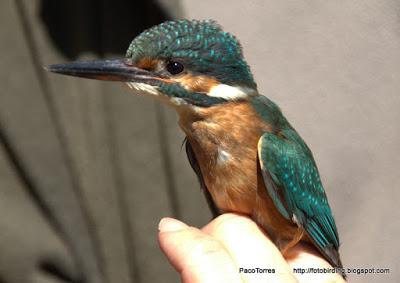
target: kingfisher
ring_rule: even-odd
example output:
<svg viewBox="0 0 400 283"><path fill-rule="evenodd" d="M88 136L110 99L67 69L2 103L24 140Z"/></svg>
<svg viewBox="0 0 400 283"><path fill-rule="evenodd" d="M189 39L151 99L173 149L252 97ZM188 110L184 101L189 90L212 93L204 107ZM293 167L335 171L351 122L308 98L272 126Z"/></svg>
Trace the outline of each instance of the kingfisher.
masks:
<svg viewBox="0 0 400 283"><path fill-rule="evenodd" d="M81 61L47 66L49 71L62 74L100 80L124 82L137 93L148 95L166 103L177 111L179 118L178 124L185 134L185 147L189 162L196 174L214 216L229 212L247 215L263 228L283 254L302 240L315 246L321 254L333 267L342 268L339 252L339 238L335 222L312 152L300 136L283 115L279 107L267 97L260 94L250 69L243 56L241 44L233 35L225 31L213 20L185 20L166 21L145 31L132 40L124 59Z"/></svg>

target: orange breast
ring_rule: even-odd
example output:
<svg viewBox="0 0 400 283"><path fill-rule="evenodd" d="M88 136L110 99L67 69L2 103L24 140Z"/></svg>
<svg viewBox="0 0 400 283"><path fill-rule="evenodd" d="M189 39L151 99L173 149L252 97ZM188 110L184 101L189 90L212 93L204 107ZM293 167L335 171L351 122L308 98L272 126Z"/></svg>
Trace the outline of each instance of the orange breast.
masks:
<svg viewBox="0 0 400 283"><path fill-rule="evenodd" d="M205 183L217 207L224 212L235 212L250 216L272 236L277 235L289 238L297 228L292 222L284 219L274 205L265 188L262 178L258 173L257 144L259 139L264 132L272 130L272 126L265 123L247 102L231 102L223 105L200 109L193 113L181 115L180 126L185 132L189 141L192 146L202 172Z"/></svg>

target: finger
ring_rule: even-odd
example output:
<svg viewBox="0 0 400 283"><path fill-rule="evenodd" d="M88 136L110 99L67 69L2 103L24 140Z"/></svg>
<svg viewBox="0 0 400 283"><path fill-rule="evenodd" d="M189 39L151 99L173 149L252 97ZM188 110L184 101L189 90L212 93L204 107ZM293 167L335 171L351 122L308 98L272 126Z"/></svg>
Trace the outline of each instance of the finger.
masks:
<svg viewBox="0 0 400 283"><path fill-rule="evenodd" d="M339 282L343 283L346 281L337 273L333 273L323 272L321 271L328 270L332 270L332 266L311 246L305 243L301 243L290 249L287 253L287 261L292 270L295 270L294 274L300 283L305 282Z"/></svg>
<svg viewBox="0 0 400 283"><path fill-rule="evenodd" d="M215 237L220 240L229 252L239 268L251 269L250 271L256 273L247 273L241 270L241 274L244 279L256 282L264 282L270 280L274 282L296 282L289 266L277 248L258 226L253 221L246 217L233 214L225 214L215 219L202 229L203 231Z"/></svg>
<svg viewBox="0 0 400 283"><path fill-rule="evenodd" d="M159 240L160 246L170 262L181 275L182 281L186 283L221 282L242 282L236 268L234 262L222 244L217 240L196 228L190 227L180 221L170 218L165 218L160 221L159 228Z"/></svg>

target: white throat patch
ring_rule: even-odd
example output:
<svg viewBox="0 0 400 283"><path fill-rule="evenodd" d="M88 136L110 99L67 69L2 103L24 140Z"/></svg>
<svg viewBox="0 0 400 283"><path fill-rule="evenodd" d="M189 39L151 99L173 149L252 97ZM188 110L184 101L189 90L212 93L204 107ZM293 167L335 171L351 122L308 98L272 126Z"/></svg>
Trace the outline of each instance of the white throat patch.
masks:
<svg viewBox="0 0 400 283"><path fill-rule="evenodd" d="M161 93L156 86L152 86L144 83L130 82L125 83L132 89L139 93L140 94L145 94L154 96L161 100L161 101L172 104L174 106L180 106L187 105L187 103L184 99L177 97L169 97Z"/></svg>
<svg viewBox="0 0 400 283"><path fill-rule="evenodd" d="M157 87L149 85L144 83L132 82L127 82L127 84L130 88L135 90L139 92L145 93L158 96L158 95L162 94L158 91Z"/></svg>

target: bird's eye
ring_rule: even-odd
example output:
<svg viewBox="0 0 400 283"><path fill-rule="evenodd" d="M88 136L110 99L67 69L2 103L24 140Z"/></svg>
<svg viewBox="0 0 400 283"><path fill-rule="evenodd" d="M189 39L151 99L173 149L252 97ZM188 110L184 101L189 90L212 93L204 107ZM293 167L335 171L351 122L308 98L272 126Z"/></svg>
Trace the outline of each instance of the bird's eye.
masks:
<svg viewBox="0 0 400 283"><path fill-rule="evenodd" d="M166 68L169 73L173 75L175 75L181 73L184 69L184 65L176 61L171 61L167 63Z"/></svg>

